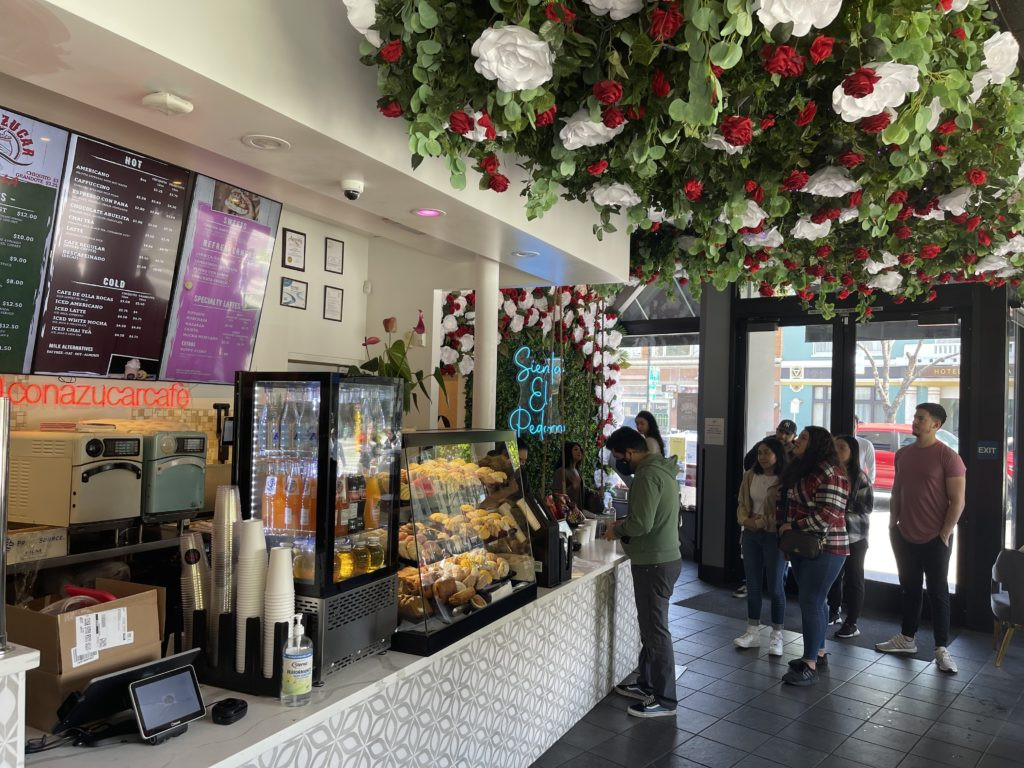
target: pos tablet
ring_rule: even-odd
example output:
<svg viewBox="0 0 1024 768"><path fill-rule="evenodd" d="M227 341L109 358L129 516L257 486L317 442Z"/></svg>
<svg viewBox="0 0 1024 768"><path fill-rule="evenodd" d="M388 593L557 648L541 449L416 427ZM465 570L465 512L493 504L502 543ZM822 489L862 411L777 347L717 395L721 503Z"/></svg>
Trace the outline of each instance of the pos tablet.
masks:
<svg viewBox="0 0 1024 768"><path fill-rule="evenodd" d="M204 717L205 709L194 668L189 665L129 684L129 695L138 726L143 739L155 744L167 737L176 735L184 730L188 723Z"/></svg>

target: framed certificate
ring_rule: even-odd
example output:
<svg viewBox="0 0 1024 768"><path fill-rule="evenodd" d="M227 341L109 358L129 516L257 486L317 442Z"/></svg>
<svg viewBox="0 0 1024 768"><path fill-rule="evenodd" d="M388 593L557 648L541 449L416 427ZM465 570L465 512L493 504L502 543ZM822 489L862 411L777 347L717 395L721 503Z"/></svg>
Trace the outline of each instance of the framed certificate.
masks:
<svg viewBox="0 0 1024 768"><path fill-rule="evenodd" d="M283 306L304 310L306 309L307 303L308 283L287 277L281 277L281 291L280 304Z"/></svg>
<svg viewBox="0 0 1024 768"><path fill-rule="evenodd" d="M306 238L305 233L283 228L282 251L282 267L300 271L305 271L305 260Z"/></svg>
<svg viewBox="0 0 1024 768"><path fill-rule="evenodd" d="M323 315L324 319L338 322L342 322L343 299L344 289L331 286L324 286L324 292Z"/></svg>
<svg viewBox="0 0 1024 768"><path fill-rule="evenodd" d="M345 242L327 237L325 239L325 263L324 268L326 272L339 274L343 274L344 262L344 254Z"/></svg>

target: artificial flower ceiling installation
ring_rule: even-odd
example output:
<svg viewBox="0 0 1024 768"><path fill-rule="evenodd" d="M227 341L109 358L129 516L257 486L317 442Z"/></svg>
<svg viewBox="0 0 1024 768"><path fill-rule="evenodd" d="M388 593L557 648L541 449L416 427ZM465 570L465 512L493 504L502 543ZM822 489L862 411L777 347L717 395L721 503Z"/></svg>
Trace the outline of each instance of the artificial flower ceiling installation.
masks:
<svg viewBox="0 0 1024 768"><path fill-rule="evenodd" d="M381 113L407 120L414 166L425 156L445 157L454 187L463 188L470 165L480 174L480 186L501 193L510 188L502 163L519 163L529 172L524 192L528 216L540 216L562 198L592 201L602 215L595 235L614 230L610 214L622 211L635 231L632 264L634 278L753 283L763 296L793 291L830 314L835 300L857 301L863 316L868 316L877 290L905 299L930 297L935 283L975 280L1019 286L1024 250L1021 191L1024 95L1012 76L1020 52L1012 34L998 31L986 0L632 0L529 1L345 0L351 23L367 37L361 49L366 64L378 67Z"/></svg>

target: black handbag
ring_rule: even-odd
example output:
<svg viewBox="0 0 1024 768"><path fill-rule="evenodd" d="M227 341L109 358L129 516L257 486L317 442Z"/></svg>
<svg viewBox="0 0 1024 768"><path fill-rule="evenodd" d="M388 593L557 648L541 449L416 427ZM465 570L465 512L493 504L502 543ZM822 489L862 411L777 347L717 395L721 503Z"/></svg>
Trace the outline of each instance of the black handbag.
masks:
<svg viewBox="0 0 1024 768"><path fill-rule="evenodd" d="M825 540L824 536L810 532L791 528L781 535L779 541L779 548L787 555L796 555L806 559L815 559L821 554Z"/></svg>

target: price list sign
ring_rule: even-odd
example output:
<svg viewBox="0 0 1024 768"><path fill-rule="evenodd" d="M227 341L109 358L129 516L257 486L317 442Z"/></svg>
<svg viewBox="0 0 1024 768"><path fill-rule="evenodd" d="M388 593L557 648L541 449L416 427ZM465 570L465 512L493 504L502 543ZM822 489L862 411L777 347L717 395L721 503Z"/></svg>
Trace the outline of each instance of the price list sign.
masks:
<svg viewBox="0 0 1024 768"><path fill-rule="evenodd" d="M127 376L135 379L157 376L170 297L191 176L189 171L120 148L73 135L70 144L47 290L32 370L37 373Z"/></svg>
<svg viewBox="0 0 1024 768"><path fill-rule="evenodd" d="M0 373L26 373L29 367L42 288L46 256L49 251L58 191L68 139L66 132L48 124L0 108Z"/></svg>

